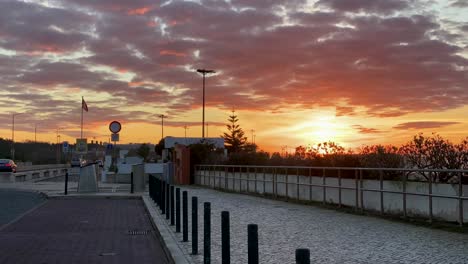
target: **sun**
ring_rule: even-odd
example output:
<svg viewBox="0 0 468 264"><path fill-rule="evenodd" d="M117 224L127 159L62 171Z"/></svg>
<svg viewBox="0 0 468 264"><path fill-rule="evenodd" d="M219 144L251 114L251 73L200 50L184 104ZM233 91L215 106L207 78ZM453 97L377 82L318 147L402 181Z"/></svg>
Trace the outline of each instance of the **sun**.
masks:
<svg viewBox="0 0 468 264"><path fill-rule="evenodd" d="M327 116L323 116L315 117L313 120L305 122L301 125L302 129L302 134L301 138L305 140L309 144L313 145L319 143L331 141L336 142L338 134L338 125L335 121L333 116Z"/></svg>

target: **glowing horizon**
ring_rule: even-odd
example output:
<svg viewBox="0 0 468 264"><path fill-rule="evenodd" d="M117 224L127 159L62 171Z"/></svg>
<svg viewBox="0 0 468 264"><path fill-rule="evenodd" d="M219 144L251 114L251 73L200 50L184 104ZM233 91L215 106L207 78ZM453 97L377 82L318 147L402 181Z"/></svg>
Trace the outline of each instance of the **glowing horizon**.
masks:
<svg viewBox="0 0 468 264"><path fill-rule="evenodd" d="M61 0L49 1L30 0L26 1L6 0L0 3L0 74L4 101L0 103L0 138L11 139L12 113L25 113L15 118L15 142L34 141L34 128L37 124L37 141L56 143L59 128L60 140L74 143L80 132L81 96L86 100L90 111L84 114L84 137L89 140L108 141L110 134L108 124L115 119L122 123L121 143L157 143L161 137L159 114L165 114L164 135L183 137L188 126L187 137L201 137L202 77L196 72L197 68L215 69L217 73L206 78L206 119L209 136L221 136L228 118L234 108L247 138L251 141L251 130L255 130L255 142L263 150L279 153L284 145L292 148L330 141L354 149L364 145L383 144L401 145L419 133L437 133L455 143L468 136L468 74L468 4L462 0L432 1L378 0L374 1L296 0L283 3L237 0L221 1L160 1L156 0L112 1Z"/></svg>

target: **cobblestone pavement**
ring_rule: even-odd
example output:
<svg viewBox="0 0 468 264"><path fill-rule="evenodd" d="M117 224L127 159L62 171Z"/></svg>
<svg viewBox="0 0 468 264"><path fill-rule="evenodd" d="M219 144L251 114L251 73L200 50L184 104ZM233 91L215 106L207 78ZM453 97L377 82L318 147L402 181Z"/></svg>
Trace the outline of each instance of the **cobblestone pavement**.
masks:
<svg viewBox="0 0 468 264"><path fill-rule="evenodd" d="M3 225L8 223L34 207L45 201L45 197L37 192L9 189L0 189L0 227Z"/></svg>
<svg viewBox="0 0 468 264"><path fill-rule="evenodd" d="M295 248L310 248L312 263L460 263L468 263L468 235L432 229L371 217L353 215L312 206L301 205L245 195L226 193L213 190L194 187L181 188L188 191L189 199L189 221L191 216L191 196L199 196L199 255L190 257L194 263L202 263L203 241L203 202L211 202L212 218L212 263L221 263L221 241L220 220L221 211L229 211L231 227L231 263L247 263L247 224L258 224L260 263L295 263ZM188 256L191 251L191 242L186 243L178 242ZM182 233L176 233L177 238L182 241ZM191 240L191 231L189 231L189 240ZM191 220L188 228L191 230ZM175 231L175 227L170 228Z"/></svg>
<svg viewBox="0 0 468 264"><path fill-rule="evenodd" d="M153 263L168 263L162 248L155 236L154 230L141 200L137 199L82 199L49 200L39 208L29 213L17 221L0 230L0 263Z"/></svg>

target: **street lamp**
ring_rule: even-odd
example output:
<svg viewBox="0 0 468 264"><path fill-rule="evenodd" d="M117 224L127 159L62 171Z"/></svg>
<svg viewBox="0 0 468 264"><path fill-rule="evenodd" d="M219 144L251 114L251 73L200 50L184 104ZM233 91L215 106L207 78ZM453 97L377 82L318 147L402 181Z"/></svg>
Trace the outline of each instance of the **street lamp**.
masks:
<svg viewBox="0 0 468 264"><path fill-rule="evenodd" d="M202 74L203 76L203 105L202 122L202 136L203 140L205 138L204 134L205 113L205 76L206 74L215 73L215 71L213 70L201 69L197 69L197 72Z"/></svg>
<svg viewBox="0 0 468 264"><path fill-rule="evenodd" d="M15 116L23 114L21 113L15 113L13 114L12 115L12 141L11 152L12 160L16 159L15 158L14 140L14 128L15 120Z"/></svg>
<svg viewBox="0 0 468 264"><path fill-rule="evenodd" d="M167 116L166 116L162 114L157 116L161 118L161 132L162 130L161 135L162 133L161 139L165 138L164 137L164 129L163 131L164 123L164 118L167 118Z"/></svg>

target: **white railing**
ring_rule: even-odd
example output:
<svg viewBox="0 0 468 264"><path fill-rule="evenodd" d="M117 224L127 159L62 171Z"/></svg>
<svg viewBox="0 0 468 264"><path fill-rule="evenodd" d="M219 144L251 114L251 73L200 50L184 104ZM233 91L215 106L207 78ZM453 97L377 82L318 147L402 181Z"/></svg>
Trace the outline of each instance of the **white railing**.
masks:
<svg viewBox="0 0 468 264"><path fill-rule="evenodd" d="M351 207L358 211L373 211L385 215L398 215L404 218L411 217L427 219L431 222L437 220L458 222L461 226L468 221L468 203L463 202L468 199L468 186L463 184L463 179L468 182L468 170L431 170L376 168L320 167L255 166L221 165L197 165L195 173L195 184L232 191L246 193L254 193L281 198L320 202L327 204L333 204L339 207ZM434 183L430 176L428 181L408 180L408 175L413 175L418 173L439 173L452 175L451 183Z"/></svg>

